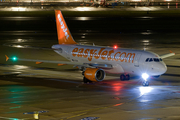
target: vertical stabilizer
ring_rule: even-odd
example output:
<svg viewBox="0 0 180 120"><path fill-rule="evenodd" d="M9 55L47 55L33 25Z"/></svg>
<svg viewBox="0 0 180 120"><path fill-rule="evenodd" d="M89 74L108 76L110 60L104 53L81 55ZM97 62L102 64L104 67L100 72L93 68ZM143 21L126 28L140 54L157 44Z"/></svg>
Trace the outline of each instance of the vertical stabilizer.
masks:
<svg viewBox="0 0 180 120"><path fill-rule="evenodd" d="M55 14L56 22L57 30L58 40L59 44L77 44L73 39L73 38L69 30L62 14L60 10L55 10Z"/></svg>

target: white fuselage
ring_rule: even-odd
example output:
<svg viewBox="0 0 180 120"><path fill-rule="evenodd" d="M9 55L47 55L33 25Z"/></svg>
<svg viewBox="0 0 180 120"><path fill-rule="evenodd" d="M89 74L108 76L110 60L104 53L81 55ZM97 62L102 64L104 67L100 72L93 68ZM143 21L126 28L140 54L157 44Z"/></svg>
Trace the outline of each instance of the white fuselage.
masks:
<svg viewBox="0 0 180 120"><path fill-rule="evenodd" d="M125 73L130 74L141 75L144 73L146 73L151 76L157 76L162 74L166 72L167 68L164 62L160 59L159 55L155 54L156 53L140 50L129 49L117 48L117 49L110 47L87 46L83 45L76 45L58 44L52 46L53 49L57 49L54 51L56 52L72 62L93 63L102 64L110 64L114 67L111 69L104 69L105 72L116 74Z"/></svg>

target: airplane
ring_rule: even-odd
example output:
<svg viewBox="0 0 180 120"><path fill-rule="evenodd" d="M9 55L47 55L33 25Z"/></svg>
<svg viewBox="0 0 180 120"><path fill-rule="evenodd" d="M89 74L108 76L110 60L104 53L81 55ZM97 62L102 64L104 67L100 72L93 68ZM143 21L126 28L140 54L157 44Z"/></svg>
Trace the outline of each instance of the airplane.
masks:
<svg viewBox="0 0 180 120"><path fill-rule="evenodd" d="M58 54L70 61L54 61L42 60L26 59L22 59L14 57L10 57L10 59L6 54L6 61L8 61L8 59L14 60L25 61L36 62L36 64L45 63L53 63L61 65L67 64L74 65L82 71L83 78L83 82L85 83L98 82L103 81L106 75L106 73L119 74L120 74L120 80L124 81L125 80L129 80L130 78L130 74L138 76L142 76L142 81L143 79L142 85L145 86L149 86L149 82L148 81L150 77L158 77L165 73L167 70L166 64L164 63L162 59L175 55L176 54L171 51L169 53L162 55L161 56L155 53L148 51L123 48L118 48L117 46L113 47L102 47L98 46L82 45L75 42L70 32L63 16L60 10L55 10L55 14L57 30L58 40L58 44L54 45L53 45L51 49L55 51Z"/></svg>

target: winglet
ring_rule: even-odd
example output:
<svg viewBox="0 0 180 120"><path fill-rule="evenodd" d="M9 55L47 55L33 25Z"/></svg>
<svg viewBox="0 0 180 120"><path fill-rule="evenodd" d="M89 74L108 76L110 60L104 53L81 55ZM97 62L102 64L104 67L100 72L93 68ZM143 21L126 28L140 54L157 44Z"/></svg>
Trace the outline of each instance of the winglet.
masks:
<svg viewBox="0 0 180 120"><path fill-rule="evenodd" d="M10 58L6 55L5 54L6 60L7 62L9 59Z"/></svg>
<svg viewBox="0 0 180 120"><path fill-rule="evenodd" d="M172 53L173 53L171 50L169 50L171 54ZM176 53L174 53L174 54L175 54Z"/></svg>

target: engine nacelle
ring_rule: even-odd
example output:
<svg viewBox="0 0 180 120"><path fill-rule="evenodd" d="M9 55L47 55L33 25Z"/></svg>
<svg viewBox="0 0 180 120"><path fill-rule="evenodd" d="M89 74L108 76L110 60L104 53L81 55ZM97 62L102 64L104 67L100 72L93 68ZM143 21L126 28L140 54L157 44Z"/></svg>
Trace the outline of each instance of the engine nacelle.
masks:
<svg viewBox="0 0 180 120"><path fill-rule="evenodd" d="M103 81L103 80L105 77L105 73L102 69L94 68L86 68L85 72L84 73L85 78L86 78L91 81L98 82Z"/></svg>

